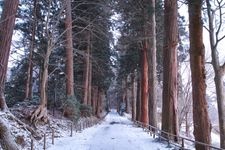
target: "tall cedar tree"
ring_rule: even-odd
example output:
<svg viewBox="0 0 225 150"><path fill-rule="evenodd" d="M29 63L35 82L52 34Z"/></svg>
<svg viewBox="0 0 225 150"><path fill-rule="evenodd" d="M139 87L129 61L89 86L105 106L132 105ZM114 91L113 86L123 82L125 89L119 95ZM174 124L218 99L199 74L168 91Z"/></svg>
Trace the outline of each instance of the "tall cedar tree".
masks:
<svg viewBox="0 0 225 150"><path fill-rule="evenodd" d="M149 44L148 52L148 56L149 74L149 124L155 127L157 127L157 92L156 88L157 83L156 68L156 29L155 10L155 0L149 0L151 1L146 0L148 1L146 2L148 7L146 8L147 14L148 17L146 19L149 21L146 21L147 39Z"/></svg>
<svg viewBox="0 0 225 150"><path fill-rule="evenodd" d="M170 133L174 135L178 135L178 127L177 106L177 55L178 33L177 12L177 1L175 0L165 0L164 3L165 10L164 11L165 18L164 25L164 41L163 62L163 97L162 118L162 130ZM167 137L167 135L163 135L167 138L173 138L171 137ZM172 140L177 140L176 138Z"/></svg>
<svg viewBox="0 0 225 150"><path fill-rule="evenodd" d="M214 28L215 28L214 23L214 13L211 7L210 0L206 0L207 6L208 19L209 27L209 33L211 50L212 58L212 63L215 74L215 78L214 78L216 89L217 100L218 108L219 120L220 138L220 147L225 149L225 106L225 91L223 83L224 82L225 68L225 63L221 65L220 64L219 59L219 55L217 49L218 44L222 39L223 38L218 38L218 34L221 29L219 27L216 31ZM222 18L220 17L220 26L222 23ZM220 15L221 17L222 16L221 12L220 10ZM218 8L221 9L223 8Z"/></svg>
<svg viewBox="0 0 225 150"><path fill-rule="evenodd" d="M66 32L66 73L67 77L66 84L66 89L67 97L70 96L74 96L74 79L73 62L73 47L72 30L72 23L71 6L71 0L67 0L65 1L66 5L66 18L65 22Z"/></svg>
<svg viewBox="0 0 225 150"><path fill-rule="evenodd" d="M143 41L143 46L141 52L141 122L145 124L146 126L149 122L148 113L148 105L149 95L148 78L148 69L149 71L148 65L148 61L147 52L148 44L146 40Z"/></svg>
<svg viewBox="0 0 225 150"><path fill-rule="evenodd" d="M90 74L90 49L91 45L90 47L91 42L90 39L91 37L90 32L92 31L87 31L87 48L86 57L85 55L86 62L84 82L84 96L83 103L86 104L90 104L89 97L90 97L89 92L90 92L89 90L90 84L91 84L89 80L90 80L90 76L89 78Z"/></svg>
<svg viewBox="0 0 225 150"><path fill-rule="evenodd" d="M131 88L131 93L132 107L132 120L135 121L136 119L136 115L137 109L136 105L137 101L137 82L136 73L135 70L133 74L131 74L131 85L132 83Z"/></svg>
<svg viewBox="0 0 225 150"><path fill-rule="evenodd" d="M202 0L188 0L189 23L189 29L190 37L189 35L190 43L190 65L191 69L192 85L193 107L194 132L195 140L201 142L208 144L210 144L211 139L210 136L210 131L211 129L210 122L208 114L206 98L205 69L204 63L205 61L205 50L203 42L203 27L201 13L202 4ZM197 150L208 150L211 148L197 144L195 146Z"/></svg>
<svg viewBox="0 0 225 150"><path fill-rule="evenodd" d="M9 56L11 43L13 31L15 23L15 17L17 10L19 1L17 0L10 0L12 1L5 0L4 3L4 7L1 18L0 23L0 106L1 110L6 110L7 108L4 96L4 89L8 63Z"/></svg>
<svg viewBox="0 0 225 150"><path fill-rule="evenodd" d="M19 2L19 0L5 0L4 2L4 6L2 14L0 21L0 107L1 111L7 111L8 109L6 105L5 99L4 96L4 89L7 69L9 56L11 43L12 39L12 36L15 23L15 19L18 6ZM2 148L5 149L16 150L18 149L11 135L7 126L1 118L0 121L0 143Z"/></svg>

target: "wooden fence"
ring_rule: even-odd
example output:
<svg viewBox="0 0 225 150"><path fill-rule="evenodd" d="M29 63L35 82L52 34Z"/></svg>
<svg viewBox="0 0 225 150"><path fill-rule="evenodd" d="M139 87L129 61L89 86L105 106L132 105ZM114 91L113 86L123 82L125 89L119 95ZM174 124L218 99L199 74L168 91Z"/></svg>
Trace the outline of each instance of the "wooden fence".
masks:
<svg viewBox="0 0 225 150"><path fill-rule="evenodd" d="M135 125L142 128L147 132L149 132L153 137L154 138L158 137L160 141L163 140L167 142L168 144L167 148L168 147L171 147L171 145L175 145L174 146L179 148L183 150L188 148L185 148L185 143L186 141L190 142L194 144L198 144L204 146L213 150L225 150L221 148L220 148L204 143L190 139L189 138L175 135L172 134L161 130L157 128L147 124L145 124L139 121L134 121ZM175 139L176 137L177 141L178 142L173 142L175 141L171 139ZM164 138L167 137L169 138Z"/></svg>
<svg viewBox="0 0 225 150"><path fill-rule="evenodd" d="M75 130L75 132L80 132L85 129L95 125L99 123L103 118L102 119L98 119L94 118L96 119L89 119L76 123L71 122L69 126L70 130L69 136L72 137ZM47 135L52 135L50 136L51 138L51 144L54 145L55 139L55 129L53 128L51 128L51 131L45 132L42 139L43 139L43 149L46 150L47 146ZM32 135L31 138L30 146L31 150L34 150L34 139Z"/></svg>

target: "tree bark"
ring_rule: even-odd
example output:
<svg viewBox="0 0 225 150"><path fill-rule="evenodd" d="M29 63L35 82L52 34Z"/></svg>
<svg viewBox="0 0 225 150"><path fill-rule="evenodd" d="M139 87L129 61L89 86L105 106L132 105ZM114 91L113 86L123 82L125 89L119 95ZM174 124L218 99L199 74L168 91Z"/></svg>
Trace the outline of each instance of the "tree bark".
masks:
<svg viewBox="0 0 225 150"><path fill-rule="evenodd" d="M13 31L15 25L15 21L17 9L18 8L19 0L5 0L4 3L3 10L0 21L0 110L3 111L7 111L8 109L5 100L4 93L4 89L7 71L9 55L10 53L10 48L12 39ZM18 150L17 146L9 131L10 131L4 121L0 117L0 142L2 149Z"/></svg>
<svg viewBox="0 0 225 150"><path fill-rule="evenodd" d="M90 54L89 59L89 79L88 94L88 105L91 105L92 97L92 58L91 60L92 52L92 43L91 39L92 39L90 35L90 52L89 56Z"/></svg>
<svg viewBox="0 0 225 150"><path fill-rule="evenodd" d="M129 104L128 91L129 86L128 85L128 75L125 79L125 100L126 108L125 109L126 113L129 113Z"/></svg>
<svg viewBox="0 0 225 150"><path fill-rule="evenodd" d="M5 83L9 57L10 49L12 38L13 31L15 23L15 18L19 2L18 0L10 0L12 1L5 0L4 2L4 6L3 11L1 16L0 25L0 106L1 110L6 110L7 108L4 95L4 89Z"/></svg>
<svg viewBox="0 0 225 150"><path fill-rule="evenodd" d="M44 121L46 123L48 121L47 108L47 94L46 94L48 78L48 74L49 58L51 54L52 50L52 44L51 40L52 37L49 36L48 46L47 51L45 55L43 69L41 80L40 93L40 104L36 110L32 113L31 117L31 121L36 127L37 122L40 121Z"/></svg>
<svg viewBox="0 0 225 150"><path fill-rule="evenodd" d="M137 78L137 94L136 109L136 119L137 121L141 121L141 85L140 80L141 79Z"/></svg>
<svg viewBox="0 0 225 150"><path fill-rule="evenodd" d="M97 86L93 86L93 91L92 104L93 114L96 115L97 114L96 111L97 106L98 94L98 87Z"/></svg>
<svg viewBox="0 0 225 150"><path fill-rule="evenodd" d="M188 1L189 21L189 27L190 37L189 35L190 43L190 62L192 81L192 85L193 107L193 114L194 128L194 132L195 140L201 142L208 144L212 143L211 142L210 134L211 130L210 122L208 114L206 98L205 69L204 63L205 61L205 51L204 47L202 33L203 35L203 30L202 19L201 14L202 0L190 0ZM195 147L198 150L208 150L211 148L196 144Z"/></svg>
<svg viewBox="0 0 225 150"><path fill-rule="evenodd" d="M136 79L135 72L131 75L131 81L132 85L131 88L131 92L132 96L131 94L132 106L132 120L135 121L136 119L136 114L137 108L136 110L136 105L137 101L136 103L137 99L137 83Z"/></svg>
<svg viewBox="0 0 225 150"><path fill-rule="evenodd" d="M177 53L178 35L177 14L177 1L175 0L165 0L164 3L165 10L164 11L165 16L164 25L165 32L164 41L163 62L163 96L162 117L162 130L166 132L170 133L174 135L178 135L178 126L177 105ZM162 135L166 138L170 139L170 138L176 141L177 139L178 138L167 136L166 134Z"/></svg>
<svg viewBox="0 0 225 150"><path fill-rule="evenodd" d="M89 78L90 72L89 74L90 70L90 32L88 32L87 35L87 45L86 60L86 65L85 72L85 76L84 81L85 79L84 84L84 95L83 104L86 104L87 106L88 102L89 96L88 98L89 92Z"/></svg>
<svg viewBox="0 0 225 150"><path fill-rule="evenodd" d="M41 77L40 94L40 103L38 107L35 111L32 112L30 120L32 124L36 127L36 125L39 121L43 121L43 122L47 123L48 119L47 108L47 94L46 90L47 90L48 77L48 73L49 61L51 53L53 49L53 39L52 35L50 31L49 23L50 11L50 7L51 9L50 3L49 3L47 15L46 21L45 25L46 25L45 29L46 29L45 33L47 37L46 39L48 39L47 43L47 47L46 52L44 56L43 68Z"/></svg>
<svg viewBox="0 0 225 150"><path fill-rule="evenodd" d="M73 48L72 31L72 23L71 6L71 0L67 0L65 1L66 5L66 18L65 22L66 34L66 74L67 78L66 83L66 91L67 97L74 96L74 79L73 62Z"/></svg>
<svg viewBox="0 0 225 150"><path fill-rule="evenodd" d="M147 37L149 45L148 53L148 57L149 75L149 124L155 127L157 127L157 88L156 90L157 85L156 66L156 29L155 10L155 0L150 0L150 2L148 2L151 10L151 14L148 13L148 17L147 20L149 20L149 23L147 23Z"/></svg>
<svg viewBox="0 0 225 150"><path fill-rule="evenodd" d="M218 112L219 120L220 138L220 147L224 149L225 149L225 109L225 91L223 83L224 80L223 79L225 72L223 68L224 65L225 66L225 62L222 66L220 66L219 59L219 55L217 50L217 46L218 40L216 42L215 37L216 33L215 32L213 23L214 21L214 17L211 10L211 5L209 0L206 0L207 6L207 10L209 21L208 19L209 25L209 32L211 51L212 59L212 63L215 74L214 81L215 81L217 100ZM221 9L223 8L218 8Z"/></svg>
<svg viewBox="0 0 225 150"><path fill-rule="evenodd" d="M148 67L147 48L147 44L145 39L143 42L143 48L141 52L142 53L142 57L141 76L142 74L141 81L141 122L146 125L149 123L148 114L148 105L149 95L148 76Z"/></svg>
<svg viewBox="0 0 225 150"><path fill-rule="evenodd" d="M100 115L102 107L102 91L100 88L98 91L97 107L97 109L96 107L97 113L96 115L99 119L101 116Z"/></svg>
<svg viewBox="0 0 225 150"><path fill-rule="evenodd" d="M38 1L34 0L33 13L33 17L34 17L33 19L31 33L32 35L30 43L30 50L28 63L27 78L26 83L25 96L25 100L31 100L32 98L32 87L33 83L32 79L33 75L33 63L32 61L33 57L34 45L35 41L36 25L36 10L37 2Z"/></svg>

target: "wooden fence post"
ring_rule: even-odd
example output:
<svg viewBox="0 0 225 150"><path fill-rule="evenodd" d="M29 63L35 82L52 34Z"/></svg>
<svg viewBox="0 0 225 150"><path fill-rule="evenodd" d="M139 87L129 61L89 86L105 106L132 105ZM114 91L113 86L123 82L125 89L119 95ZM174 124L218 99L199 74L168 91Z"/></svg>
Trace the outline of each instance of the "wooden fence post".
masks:
<svg viewBox="0 0 225 150"><path fill-rule="evenodd" d="M150 126L149 128L150 136L152 136L152 127Z"/></svg>
<svg viewBox="0 0 225 150"><path fill-rule="evenodd" d="M33 149L34 145L33 137L31 135L31 150L35 150Z"/></svg>
<svg viewBox="0 0 225 150"><path fill-rule="evenodd" d="M55 134L54 136L55 132L54 134L54 128L52 128L52 143L54 146L54 138Z"/></svg>
<svg viewBox="0 0 225 150"><path fill-rule="evenodd" d="M168 146L167 144L167 148L171 148L170 141L169 137L167 140Z"/></svg>
<svg viewBox="0 0 225 150"><path fill-rule="evenodd" d="M184 149L184 138L182 138L182 149Z"/></svg>
<svg viewBox="0 0 225 150"><path fill-rule="evenodd" d="M70 135L72 138L73 134L73 123L71 123L71 133Z"/></svg>
<svg viewBox="0 0 225 150"><path fill-rule="evenodd" d="M44 142L43 149L46 150L46 133L44 133Z"/></svg>

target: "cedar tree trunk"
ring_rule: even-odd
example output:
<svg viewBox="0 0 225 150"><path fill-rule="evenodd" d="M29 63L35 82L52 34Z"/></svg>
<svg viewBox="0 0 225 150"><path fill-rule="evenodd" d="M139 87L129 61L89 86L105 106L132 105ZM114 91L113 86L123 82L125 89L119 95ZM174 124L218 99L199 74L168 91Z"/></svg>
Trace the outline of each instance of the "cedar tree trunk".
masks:
<svg viewBox="0 0 225 150"><path fill-rule="evenodd" d="M131 81L132 85L131 88L131 93L132 107L132 120L135 121L136 119L136 110L137 112L136 108L137 94L137 84L135 74L134 72L131 76Z"/></svg>
<svg viewBox="0 0 225 150"><path fill-rule="evenodd" d="M90 64L89 66L90 62L90 33L88 30L87 37L87 46L86 61L85 76L84 81L85 79L84 84L84 95L83 104L86 104L87 106L88 102L89 96L88 98L89 92L89 78L90 72L89 74L90 68Z"/></svg>
<svg viewBox="0 0 225 150"><path fill-rule="evenodd" d="M155 10L155 0L150 0L149 5L151 10L151 14L148 13L148 17L147 20L149 20L149 23L147 23L147 35L149 44L148 55L149 74L149 124L155 127L157 127L157 88L156 90L157 85L156 66L156 29Z"/></svg>
<svg viewBox="0 0 225 150"><path fill-rule="evenodd" d="M136 109L136 119L137 121L141 121L141 83L139 77L137 80L137 94Z"/></svg>
<svg viewBox="0 0 225 150"><path fill-rule="evenodd" d="M194 128L194 132L195 140L201 142L208 144L210 144L211 140L210 135L211 129L210 122L208 114L206 98L205 69L204 62L205 64L205 51L204 47L202 33L203 35L203 30L202 19L201 14L202 0L189 0L188 2L189 14L189 18L190 24L189 22L190 42L190 62L192 81L192 85L193 107L193 114ZM210 148L197 144L195 146L196 150L209 150Z"/></svg>
<svg viewBox="0 0 225 150"><path fill-rule="evenodd" d="M0 110L3 111L7 111L8 109L5 100L4 93L4 89L6 77L8 62L10 52L10 48L11 44L13 31L15 23L15 19L18 6L19 2L19 0L4 0L3 12L2 13L0 21ZM1 146L3 149L12 150L16 150L18 149L16 144L14 140L11 135L10 131L7 126L9 126L2 120L4 119L0 118L0 142Z"/></svg>
<svg viewBox="0 0 225 150"><path fill-rule="evenodd" d="M147 51L147 44L146 40L144 40L143 45L143 49L141 51L142 55L142 59L141 74L142 78L141 76L141 122L145 124L146 126L149 122L148 115L148 105L149 95L148 78L148 68Z"/></svg>
<svg viewBox="0 0 225 150"><path fill-rule="evenodd" d="M4 95L4 89L6 77L7 69L8 65L8 61L10 52L10 48L11 44L12 36L15 23L15 18L19 2L18 0L5 0L4 2L4 6L3 11L1 16L0 25L0 109L2 110L6 110L7 108Z"/></svg>
<svg viewBox="0 0 225 150"><path fill-rule="evenodd" d="M96 107L97 113L96 115L99 119L101 116L100 115L102 108L102 91L100 88L98 91L97 104L97 109Z"/></svg>
<svg viewBox="0 0 225 150"><path fill-rule="evenodd" d="M165 0L164 3L165 10L164 11L165 16L164 25L165 32L164 41L163 62L163 97L162 118L162 130L166 132L170 133L174 135L178 135L178 131L177 100L177 53L178 35L177 14L177 1L175 0ZM176 141L178 139L175 137L168 137L166 134L162 135L166 138L170 139L170 138Z"/></svg>
<svg viewBox="0 0 225 150"><path fill-rule="evenodd" d="M92 62L91 58L92 54L92 46L91 35L90 38L90 46L89 61L89 82L88 86L89 84L88 89L88 105L91 105L92 97Z"/></svg>
<svg viewBox="0 0 225 150"><path fill-rule="evenodd" d="M71 6L71 0L67 0L65 1L66 5L66 18L65 22L66 34L66 74L67 78L66 83L66 91L67 97L75 96L74 95L74 79L73 62L73 49L72 32L72 23Z"/></svg>
<svg viewBox="0 0 225 150"><path fill-rule="evenodd" d="M93 114L96 115L97 99L98 99L98 87L97 86L93 86L93 92L92 96L93 94L92 100L92 104Z"/></svg>

